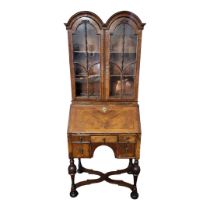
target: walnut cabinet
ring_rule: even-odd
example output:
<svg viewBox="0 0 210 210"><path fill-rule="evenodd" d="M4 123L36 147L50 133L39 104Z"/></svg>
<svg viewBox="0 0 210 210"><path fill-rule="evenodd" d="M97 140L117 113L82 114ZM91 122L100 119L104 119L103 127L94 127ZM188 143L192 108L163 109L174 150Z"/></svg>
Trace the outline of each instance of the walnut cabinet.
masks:
<svg viewBox="0 0 210 210"><path fill-rule="evenodd" d="M127 187L131 189L131 197L135 199L138 198L138 194L136 184L140 170L139 163L140 154L141 132L140 119L138 103L139 70L140 64L142 33L145 24L133 13L126 11L119 12L110 17L105 24L96 14L86 11L74 14L65 25L68 33L69 58L71 79L72 101L70 108L68 129L67 133L68 141L68 149L70 161L69 170L72 180L71 197L75 197L79 194L76 189L84 185L105 181ZM111 148L116 158L130 159L127 169L104 173L84 168L81 162L81 158L93 158L95 149L101 145L105 145ZM74 179L76 172L80 173L85 172L92 174L97 174L101 178L75 183ZM130 184L120 180L113 180L109 176L120 173L119 172L132 174L134 178L134 184ZM78 168L74 162L74 158L78 158Z"/></svg>

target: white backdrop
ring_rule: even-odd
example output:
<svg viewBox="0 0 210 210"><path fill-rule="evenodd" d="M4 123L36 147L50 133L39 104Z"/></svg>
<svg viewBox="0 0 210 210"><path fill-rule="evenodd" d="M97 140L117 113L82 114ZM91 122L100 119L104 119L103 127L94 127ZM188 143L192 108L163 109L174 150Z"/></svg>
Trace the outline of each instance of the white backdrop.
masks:
<svg viewBox="0 0 210 210"><path fill-rule="evenodd" d="M6 210L19 209L25 210L50 209L90 209L159 209L163 210L192 209L210 209L209 197L210 193L210 170L209 166L210 156L210 102L209 98L210 82L210 29L209 21L210 17L208 0L178 0L174 1L162 0L140 0L103 1L89 0L25 1L5 0L0 2L0 209ZM67 172L68 163L66 133L69 107L71 95L70 89L67 40L67 34L63 23L67 21L71 15L82 10L91 10L101 17L104 22L114 13L121 10L129 10L137 14L146 25L143 34L139 97L142 126L142 143L140 164L142 169L138 182L140 196L138 200L130 199L130 189L104 183L78 188L79 195L76 199L69 198L70 178ZM114 159L111 149L101 147L96 150L95 158L83 161L86 166L104 171L125 167L128 162ZM78 175L77 180L87 178L87 175ZM128 174L121 177L132 182Z"/></svg>

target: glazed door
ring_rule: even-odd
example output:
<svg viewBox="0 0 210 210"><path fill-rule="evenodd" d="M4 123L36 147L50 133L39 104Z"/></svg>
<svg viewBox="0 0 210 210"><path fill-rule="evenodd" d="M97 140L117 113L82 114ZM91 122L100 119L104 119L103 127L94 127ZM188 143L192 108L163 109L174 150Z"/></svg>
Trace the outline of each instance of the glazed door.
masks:
<svg viewBox="0 0 210 210"><path fill-rule="evenodd" d="M102 89L103 69L103 45L102 47L103 39L103 35L102 31L99 26L95 21L88 17L81 17L76 20L71 30L69 30L70 50L70 54L71 58L70 60L71 68L72 86L72 90L73 100L100 100L102 96Z"/></svg>
<svg viewBox="0 0 210 210"><path fill-rule="evenodd" d="M138 90L138 82L139 68L140 56L141 34L141 30L138 29L134 21L133 21L127 17L122 17L112 22L109 29L106 34L106 50L107 48L106 57L106 98L109 100L132 101L137 100Z"/></svg>

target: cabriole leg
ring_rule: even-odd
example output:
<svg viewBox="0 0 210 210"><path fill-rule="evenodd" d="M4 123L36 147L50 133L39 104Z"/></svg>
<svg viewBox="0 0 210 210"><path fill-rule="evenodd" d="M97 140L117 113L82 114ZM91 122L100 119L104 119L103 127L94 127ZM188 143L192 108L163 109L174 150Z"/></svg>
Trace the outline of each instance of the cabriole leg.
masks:
<svg viewBox="0 0 210 210"><path fill-rule="evenodd" d="M72 158L70 158L70 164L68 168L68 172L71 177L72 184L71 185L71 190L70 195L71 197L75 197L79 194L78 193L76 190L75 179L76 169L76 165L74 163L74 159Z"/></svg>

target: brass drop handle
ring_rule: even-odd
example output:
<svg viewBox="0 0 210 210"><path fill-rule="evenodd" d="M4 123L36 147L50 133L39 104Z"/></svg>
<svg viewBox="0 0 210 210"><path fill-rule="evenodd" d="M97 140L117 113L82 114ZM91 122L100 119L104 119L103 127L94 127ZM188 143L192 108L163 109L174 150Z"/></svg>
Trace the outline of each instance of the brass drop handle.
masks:
<svg viewBox="0 0 210 210"><path fill-rule="evenodd" d="M105 142L106 138L104 138L102 139L105 144Z"/></svg>
<svg viewBox="0 0 210 210"><path fill-rule="evenodd" d="M125 153L128 153L128 144L125 144Z"/></svg>
<svg viewBox="0 0 210 210"><path fill-rule="evenodd" d="M83 154L84 150L83 152L83 148L80 148L79 150L80 154Z"/></svg>
<svg viewBox="0 0 210 210"><path fill-rule="evenodd" d="M80 142L82 142L82 140L83 140L81 136L80 137Z"/></svg>

